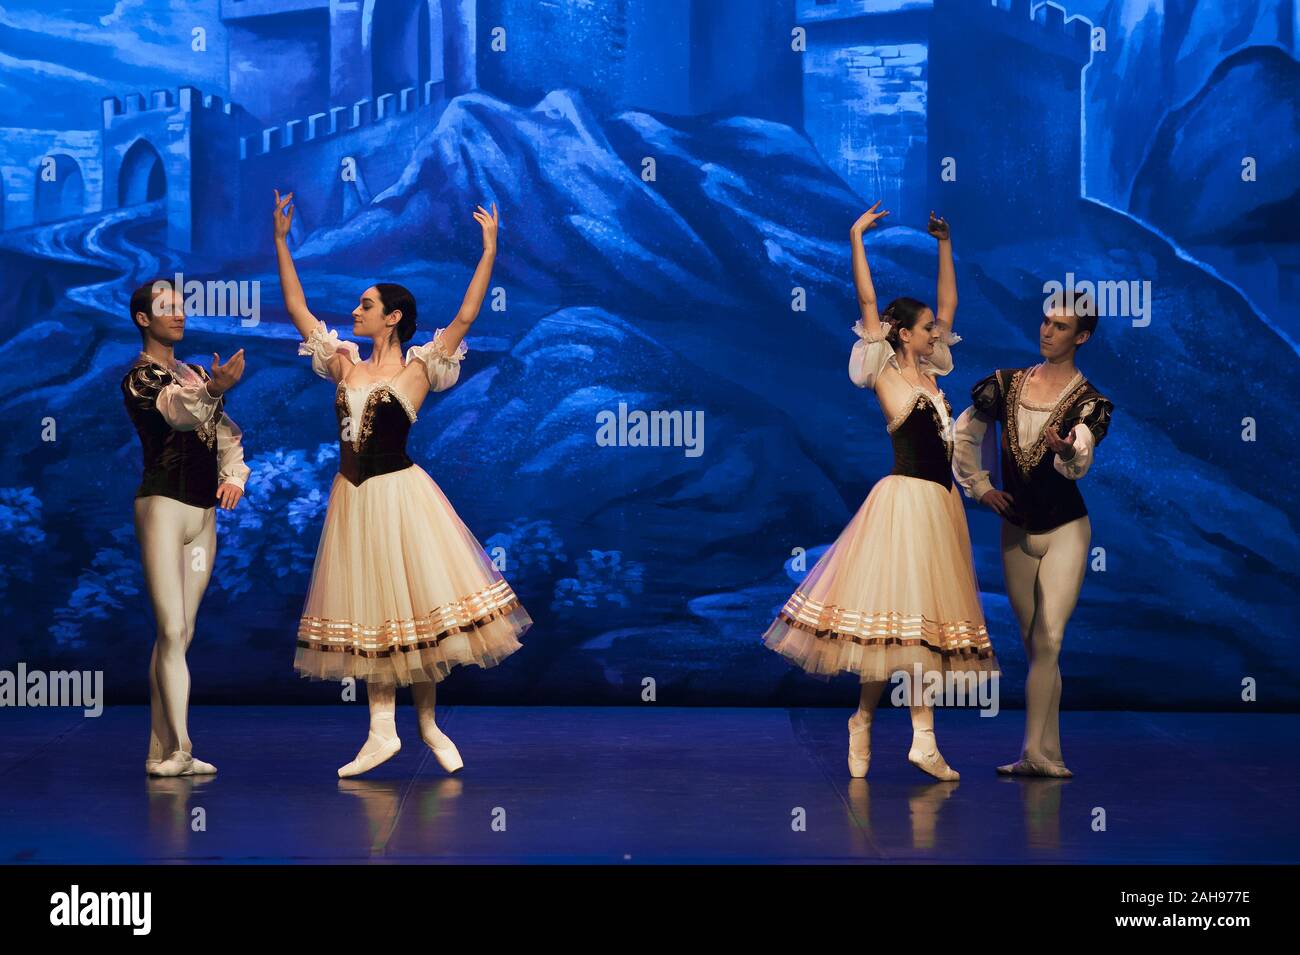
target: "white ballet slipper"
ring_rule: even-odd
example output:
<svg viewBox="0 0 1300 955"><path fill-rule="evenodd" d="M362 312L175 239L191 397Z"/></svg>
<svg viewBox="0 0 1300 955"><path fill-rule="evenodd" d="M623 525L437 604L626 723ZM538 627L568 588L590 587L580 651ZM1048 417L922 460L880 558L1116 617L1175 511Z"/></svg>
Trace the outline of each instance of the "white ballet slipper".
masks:
<svg viewBox="0 0 1300 955"><path fill-rule="evenodd" d="M914 747L908 752L908 760L920 770L942 781L953 781L960 778L960 774L949 766L940 754L937 749L927 753Z"/></svg>
<svg viewBox="0 0 1300 955"><path fill-rule="evenodd" d="M997 767L997 774L1007 776L1062 778L1071 778L1073 774L1063 763L1057 764L1044 760L1035 760L1023 758L1015 762Z"/></svg>
<svg viewBox="0 0 1300 955"><path fill-rule="evenodd" d="M217 773L217 769L214 765L196 758L192 758L192 775L213 775Z"/></svg>
<svg viewBox="0 0 1300 955"><path fill-rule="evenodd" d="M173 777L193 775L193 759L191 754L178 750L165 759L156 761L150 770L147 762L147 771L150 775L160 777Z"/></svg>
<svg viewBox="0 0 1300 955"><path fill-rule="evenodd" d="M394 756L402 748L399 737L384 738L370 731L366 743L355 759L337 770L339 778L347 778L362 774L378 766ZM375 745L371 746L372 740L376 741Z"/></svg>

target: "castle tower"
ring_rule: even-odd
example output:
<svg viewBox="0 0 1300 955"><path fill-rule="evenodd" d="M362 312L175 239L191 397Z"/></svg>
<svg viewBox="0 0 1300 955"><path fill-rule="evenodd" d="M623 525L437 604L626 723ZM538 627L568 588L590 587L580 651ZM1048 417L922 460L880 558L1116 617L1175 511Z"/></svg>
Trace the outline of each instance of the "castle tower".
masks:
<svg viewBox="0 0 1300 955"><path fill-rule="evenodd" d="M296 115L327 108L330 103L330 71L340 51L333 49L331 0L221 0L220 15L226 32L228 100L246 109L256 127L270 126ZM347 60L353 63L357 58L357 49L347 49ZM338 5L359 8L360 2Z"/></svg>
<svg viewBox="0 0 1300 955"><path fill-rule="evenodd" d="M258 128L272 127L292 119L412 87L422 90L433 82L438 100L474 88L472 23L477 0L222 0L221 16L228 35L230 100L239 103L254 117Z"/></svg>
<svg viewBox="0 0 1300 955"><path fill-rule="evenodd" d="M114 96L102 99L102 208L111 209L158 201L164 202L168 247L189 252L194 246L196 223L219 221L232 202L233 177L228 174L236 161L238 109L216 96L203 97L194 87L181 87L176 95L167 90L152 91L148 103L141 94L131 94L120 100Z"/></svg>
<svg viewBox="0 0 1300 955"><path fill-rule="evenodd" d="M686 116L723 112L797 124L801 105L796 95L799 61L790 50L789 29L794 0L610 0L594 4L585 0L562 0L543 4L530 0L479 0L477 18L479 84L486 92L516 105L531 106L553 89L576 88L598 117L626 110L646 110ZM503 30L505 51L492 48Z"/></svg>
<svg viewBox="0 0 1300 955"><path fill-rule="evenodd" d="M803 76L803 110L805 131L826 162L868 203L880 199L894 221L913 223L927 212L925 176L928 131L929 45L934 0L798 0L796 22L806 30Z"/></svg>
<svg viewBox="0 0 1300 955"><path fill-rule="evenodd" d="M1031 0L935 0L930 55L929 144L927 166L928 204L946 216L964 240L988 244L1017 241L1027 235L1069 234L1077 214L1081 175L1082 68L1090 62L1091 22L1076 16L1067 21L1065 9L1050 1L1031 7ZM948 182L941 177L945 163L955 169L956 179Z"/></svg>

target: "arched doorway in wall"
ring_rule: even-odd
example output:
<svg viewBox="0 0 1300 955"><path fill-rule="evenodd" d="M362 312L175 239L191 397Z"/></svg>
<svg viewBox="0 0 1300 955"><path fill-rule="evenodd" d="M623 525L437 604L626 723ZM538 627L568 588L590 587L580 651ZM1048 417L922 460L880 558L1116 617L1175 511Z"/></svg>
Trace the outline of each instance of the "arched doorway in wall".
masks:
<svg viewBox="0 0 1300 955"><path fill-rule="evenodd" d="M37 166L34 187L35 210L34 221L39 223L55 221L80 215L84 212L84 182L80 165L68 154L51 154L41 158Z"/></svg>
<svg viewBox="0 0 1300 955"><path fill-rule="evenodd" d="M146 139L138 139L128 150L122 161L118 176L117 199L119 208L159 200L166 195L167 187L166 175L161 158L156 149Z"/></svg>

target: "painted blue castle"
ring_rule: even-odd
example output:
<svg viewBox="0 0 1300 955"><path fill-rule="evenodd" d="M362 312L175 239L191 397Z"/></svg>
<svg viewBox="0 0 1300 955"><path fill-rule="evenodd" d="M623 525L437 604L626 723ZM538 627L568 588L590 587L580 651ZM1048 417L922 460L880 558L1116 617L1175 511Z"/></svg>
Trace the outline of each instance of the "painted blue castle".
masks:
<svg viewBox="0 0 1300 955"><path fill-rule="evenodd" d="M1081 72L1090 60L1090 23L1053 4L1024 0L784 0L756 5L748 0L567 0L543 5L521 0L222 0L208 40L225 59L224 81L206 93L192 87L104 98L100 130L9 130L0 157L0 228L13 229L121 209L165 219L167 246L223 260L262 252L272 188L294 188L299 206L294 228L308 231L343 221L399 178L419 141L434 128L449 98L476 88L527 106L555 87L576 87L599 115L635 108L679 115L740 114L801 126L829 165L864 198L882 198L898 220L916 223L932 206L963 226L964 236L992 216L1048 231L1079 199ZM963 189L945 189L955 175Z"/></svg>
<svg viewBox="0 0 1300 955"><path fill-rule="evenodd" d="M882 199L894 218L915 225L933 208L961 227L966 240L994 218L995 231L1008 221L1039 231L1050 231L1063 215L1074 215L1080 193L1082 70L1091 62L1091 23L1056 4L1016 0L797 0L797 21L808 32L803 87L803 128L827 163L866 200Z"/></svg>
<svg viewBox="0 0 1300 955"><path fill-rule="evenodd" d="M299 212L307 229L341 220L398 177L415 143L432 128L448 98L475 87L473 56L473 3L452 0L220 0L220 28L208 32L212 50L227 63L223 86L207 93L191 87L102 99L102 127L95 131L30 131L5 138L2 224L8 229L139 205L165 217L167 246L229 257L249 251L247 226L264 220L271 189L291 182L300 195Z"/></svg>

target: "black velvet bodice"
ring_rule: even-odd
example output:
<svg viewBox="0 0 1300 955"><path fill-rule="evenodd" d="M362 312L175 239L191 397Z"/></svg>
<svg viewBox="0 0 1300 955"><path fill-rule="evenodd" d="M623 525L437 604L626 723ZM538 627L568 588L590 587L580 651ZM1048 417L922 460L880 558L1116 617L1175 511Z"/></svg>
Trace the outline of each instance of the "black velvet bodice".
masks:
<svg viewBox="0 0 1300 955"><path fill-rule="evenodd" d="M950 427L946 428L940 413L931 398L917 390L911 400L910 408L889 424L894 453L893 474L929 480L950 489L953 481L951 466L953 448ZM940 395L946 410L951 421L951 407L944 396Z"/></svg>
<svg viewBox="0 0 1300 955"><path fill-rule="evenodd" d="M196 430L173 430L155 404L162 388L178 383L176 376L160 364L142 359L136 362L121 382L125 407L141 442L143 454L143 475L135 497L164 496L204 509L215 507L219 468L216 427L223 414L224 403L219 401L213 416ZM209 377L201 365L185 364L206 381Z"/></svg>
<svg viewBox="0 0 1300 955"><path fill-rule="evenodd" d="M983 379L972 388L972 401L977 411L1001 425L1000 459L1003 488L1013 499L1012 511L1005 519L1032 533L1044 532L1088 514L1077 482L1066 477L1054 468L1054 454L1049 451L1042 436L1050 429L1063 439L1079 422L1088 426L1095 445L1100 443L1108 431L1114 405L1085 379L1059 400L1035 443L1027 449L1019 445L1017 418L1022 387L1031 369L1003 369Z"/></svg>
<svg viewBox="0 0 1300 955"><path fill-rule="evenodd" d="M371 477L404 469L414 464L406 453L406 443L414 417L408 410L401 396L386 384L379 385L367 395L359 421L353 421L346 386L340 383L337 390L335 407L340 429L340 451L339 472L353 484L358 486Z"/></svg>

